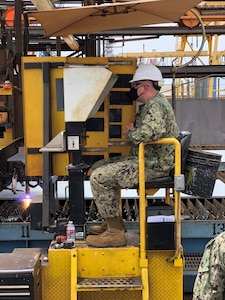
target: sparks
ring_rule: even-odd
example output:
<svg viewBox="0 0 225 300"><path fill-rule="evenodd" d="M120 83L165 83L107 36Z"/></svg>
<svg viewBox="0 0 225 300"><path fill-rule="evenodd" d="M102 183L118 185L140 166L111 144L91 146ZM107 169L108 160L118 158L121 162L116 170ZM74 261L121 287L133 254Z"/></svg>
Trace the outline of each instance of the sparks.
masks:
<svg viewBox="0 0 225 300"><path fill-rule="evenodd" d="M31 198L30 194L26 194L24 198L23 199L24 207L26 210L29 206L32 199Z"/></svg>

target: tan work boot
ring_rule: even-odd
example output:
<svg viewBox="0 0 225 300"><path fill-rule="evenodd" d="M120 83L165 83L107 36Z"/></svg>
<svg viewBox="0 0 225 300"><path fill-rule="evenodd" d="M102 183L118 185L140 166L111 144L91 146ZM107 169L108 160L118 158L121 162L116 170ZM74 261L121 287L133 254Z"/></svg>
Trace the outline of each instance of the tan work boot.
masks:
<svg viewBox="0 0 225 300"><path fill-rule="evenodd" d="M96 225L90 226L89 230L89 234L98 235L102 233L107 230L107 222L105 222L100 225Z"/></svg>
<svg viewBox="0 0 225 300"><path fill-rule="evenodd" d="M90 226L89 230L89 234L92 234L97 235L102 233L107 230L107 222L105 222L100 225L96 225ZM126 231L125 224L121 216L120 219L121 224L125 231Z"/></svg>
<svg viewBox="0 0 225 300"><path fill-rule="evenodd" d="M91 246L98 247L114 247L125 246L127 243L125 232L125 231L121 223L120 217L114 217L112 218L107 218L107 222L108 226L107 230L102 233L98 235L89 235L86 239L86 243Z"/></svg>

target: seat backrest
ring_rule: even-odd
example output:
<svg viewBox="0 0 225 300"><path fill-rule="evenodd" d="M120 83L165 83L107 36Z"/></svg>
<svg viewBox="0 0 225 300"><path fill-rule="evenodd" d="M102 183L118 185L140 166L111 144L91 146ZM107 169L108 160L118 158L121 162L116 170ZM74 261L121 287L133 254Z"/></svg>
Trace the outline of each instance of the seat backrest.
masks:
<svg viewBox="0 0 225 300"><path fill-rule="evenodd" d="M178 140L180 141L181 147L181 174L184 174L186 162L187 160L188 152L191 140L192 134L188 131L181 131L179 135Z"/></svg>

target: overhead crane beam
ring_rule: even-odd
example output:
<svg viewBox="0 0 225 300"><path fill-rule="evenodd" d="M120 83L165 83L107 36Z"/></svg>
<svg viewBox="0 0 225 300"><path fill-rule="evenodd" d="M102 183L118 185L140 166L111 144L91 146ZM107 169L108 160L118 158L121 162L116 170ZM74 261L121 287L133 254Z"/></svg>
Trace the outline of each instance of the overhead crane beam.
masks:
<svg viewBox="0 0 225 300"><path fill-rule="evenodd" d="M201 15L201 17L204 23L205 22L210 22L221 21L225 21L225 15ZM197 18L189 16L182 16L181 19L182 21L186 20L184 21L193 21L194 19L197 20Z"/></svg>
<svg viewBox="0 0 225 300"><path fill-rule="evenodd" d="M176 26L164 26L160 27L156 26L152 26L150 27L141 27L137 28L121 29L114 30L98 31L94 32L95 35L106 36L130 36L134 35L139 36L144 36L148 35L153 37L153 36L157 37L161 36L176 35L201 35L202 33L202 28L200 27L196 27L192 28ZM206 35L207 34L218 34L220 35L225 34L225 26L214 26L208 25L210 26L205 26Z"/></svg>
<svg viewBox="0 0 225 300"><path fill-rule="evenodd" d="M119 53L118 56L123 57L129 57L146 58L159 58L178 57L192 57L196 55L197 53L197 51L185 51L177 50L179 51L163 52L143 52L139 52ZM207 56L209 55L208 51L202 51L201 54L201 56Z"/></svg>
<svg viewBox="0 0 225 300"><path fill-rule="evenodd" d="M224 68L219 65L212 65L202 66L198 65L200 66L189 66L181 68L176 71L176 78L188 78L186 77L194 78L207 77L205 76L214 77L220 77L225 76L225 72ZM162 73L164 78L172 78L171 66L158 66Z"/></svg>

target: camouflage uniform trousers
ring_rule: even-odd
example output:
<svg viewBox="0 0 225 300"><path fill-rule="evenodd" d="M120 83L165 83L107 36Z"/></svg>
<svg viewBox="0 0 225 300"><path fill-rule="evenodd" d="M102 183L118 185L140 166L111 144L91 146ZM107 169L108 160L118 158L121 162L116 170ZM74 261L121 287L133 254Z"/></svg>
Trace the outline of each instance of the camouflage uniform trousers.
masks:
<svg viewBox="0 0 225 300"><path fill-rule="evenodd" d="M115 217L120 215L120 210L119 203L120 195L119 191L122 189L131 188L138 184L139 178L138 166L138 162L137 158L132 157L128 156L120 156L98 161L92 166L92 172L90 178L90 182L93 195L96 205L101 216L105 218ZM169 172L161 171L147 170L146 178L149 180L155 178L166 176L170 173Z"/></svg>
<svg viewBox="0 0 225 300"><path fill-rule="evenodd" d="M224 292L225 288L225 232L223 232L213 239L206 245L204 253L200 263L197 276L195 282L193 292L193 300L225 300L225 294Z"/></svg>

